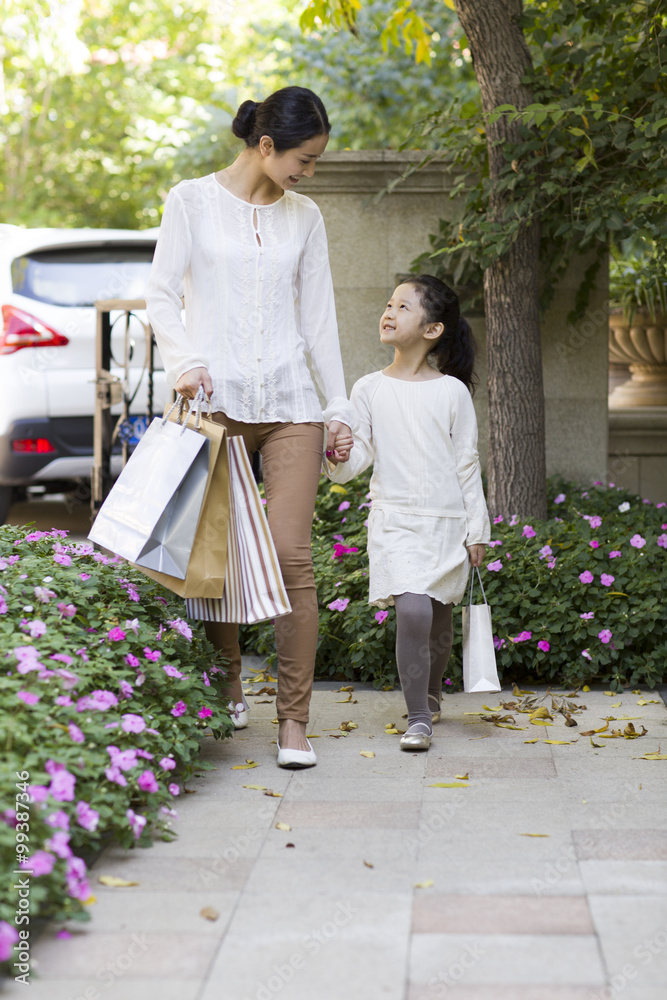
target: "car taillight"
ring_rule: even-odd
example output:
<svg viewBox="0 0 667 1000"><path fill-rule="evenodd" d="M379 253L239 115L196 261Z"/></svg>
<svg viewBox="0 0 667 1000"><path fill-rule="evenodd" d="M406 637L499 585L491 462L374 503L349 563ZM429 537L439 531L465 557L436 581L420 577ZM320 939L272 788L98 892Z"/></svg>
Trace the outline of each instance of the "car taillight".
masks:
<svg viewBox="0 0 667 1000"><path fill-rule="evenodd" d="M12 450L17 453L31 453L44 454L56 452L54 445L46 438L38 438L36 439L17 439L12 442Z"/></svg>
<svg viewBox="0 0 667 1000"><path fill-rule="evenodd" d="M4 355L14 353L23 348L64 346L69 342L67 337L58 333L31 315L13 306L6 305L2 306L3 328L0 338L0 355Z"/></svg>

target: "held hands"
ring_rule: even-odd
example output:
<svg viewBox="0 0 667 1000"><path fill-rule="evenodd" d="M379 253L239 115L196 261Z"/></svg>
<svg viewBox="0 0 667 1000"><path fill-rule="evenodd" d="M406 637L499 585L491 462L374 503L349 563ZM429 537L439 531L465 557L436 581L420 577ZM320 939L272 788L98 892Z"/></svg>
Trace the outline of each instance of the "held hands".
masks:
<svg viewBox="0 0 667 1000"><path fill-rule="evenodd" d="M193 399L195 396L200 386L202 386L207 397L209 400L213 392L213 384L208 371L205 367L197 367L186 372L179 378L175 386L176 391L186 399Z"/></svg>
<svg viewBox="0 0 667 1000"><path fill-rule="evenodd" d="M350 453L353 446L353 437L349 427L345 424L339 421L329 421L327 425L328 433L326 447L326 457L331 464L336 465L340 462L346 462L349 458Z"/></svg>
<svg viewBox="0 0 667 1000"><path fill-rule="evenodd" d="M474 544L466 546L467 548L470 564L473 568L481 566L484 560L486 546L483 544Z"/></svg>

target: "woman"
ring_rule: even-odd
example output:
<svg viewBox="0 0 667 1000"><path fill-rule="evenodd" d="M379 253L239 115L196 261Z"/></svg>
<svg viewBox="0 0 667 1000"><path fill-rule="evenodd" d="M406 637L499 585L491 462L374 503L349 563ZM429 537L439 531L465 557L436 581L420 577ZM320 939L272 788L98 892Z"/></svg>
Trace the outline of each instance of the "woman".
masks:
<svg viewBox="0 0 667 1000"><path fill-rule="evenodd" d="M318 631L318 610L311 556L310 535L324 442L323 414L307 362L327 403L326 451L345 461L352 443L353 411L346 397L325 231L320 211L310 199L293 191L301 177L310 177L327 145L330 127L322 101L308 89L287 86L260 103L245 100L232 123L232 132L245 141L245 148L230 166L200 179L183 181L168 193L147 292L147 310L165 366L168 384L189 399L203 386L217 419L231 435L242 435L250 455L257 450L262 454L267 513L293 612L275 620L278 673L278 766L309 767L317 761L306 734ZM230 692L238 729L248 723L240 680L241 661L237 625L205 622L207 636L229 661ZM181 320L181 296L185 295L187 328Z"/></svg>

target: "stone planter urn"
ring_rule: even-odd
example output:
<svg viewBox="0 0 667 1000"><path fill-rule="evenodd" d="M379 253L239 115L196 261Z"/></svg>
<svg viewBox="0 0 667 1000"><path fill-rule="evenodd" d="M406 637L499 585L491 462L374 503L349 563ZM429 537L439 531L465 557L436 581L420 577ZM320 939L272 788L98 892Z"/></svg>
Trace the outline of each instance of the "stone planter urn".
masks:
<svg viewBox="0 0 667 1000"><path fill-rule="evenodd" d="M667 316L658 314L654 320L646 310L636 309L630 324L626 315L620 310L611 311L609 319L609 353L610 369L620 372L619 365L629 365L630 379L615 386L609 397L610 408L667 406Z"/></svg>

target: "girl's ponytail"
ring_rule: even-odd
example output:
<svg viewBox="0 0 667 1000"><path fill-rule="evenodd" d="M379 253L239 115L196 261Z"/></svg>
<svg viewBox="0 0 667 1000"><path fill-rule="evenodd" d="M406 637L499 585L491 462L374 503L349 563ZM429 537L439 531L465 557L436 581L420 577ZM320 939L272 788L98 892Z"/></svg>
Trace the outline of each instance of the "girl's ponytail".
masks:
<svg viewBox="0 0 667 1000"><path fill-rule="evenodd" d="M429 352L440 372L459 378L473 395L478 382L474 369L476 345L471 329L467 321L461 316L458 298L453 290L439 279L430 275L421 275L405 279L405 283L413 285L418 291L427 323L443 323L444 332Z"/></svg>

